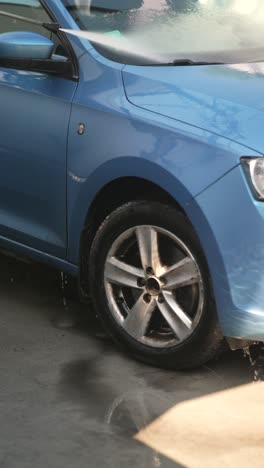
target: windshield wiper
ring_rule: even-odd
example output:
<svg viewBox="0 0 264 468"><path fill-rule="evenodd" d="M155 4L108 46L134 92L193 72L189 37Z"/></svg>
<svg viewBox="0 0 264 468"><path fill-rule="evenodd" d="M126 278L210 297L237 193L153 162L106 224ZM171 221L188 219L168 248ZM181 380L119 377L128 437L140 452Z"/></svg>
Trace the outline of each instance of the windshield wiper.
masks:
<svg viewBox="0 0 264 468"><path fill-rule="evenodd" d="M18 15L9 13L4 11L0 11L0 16L3 16L20 21L22 21L28 23L37 25L42 27L54 33L56 33L59 31L60 27L61 26L57 23L47 23L38 21L33 19Z"/></svg>
<svg viewBox="0 0 264 468"><path fill-rule="evenodd" d="M175 66L190 66L215 65L222 65L225 63L221 62L216 62L210 61L212 62L206 61L198 61L186 58L182 58L184 59L179 59L173 60L173 61L166 64L166 65Z"/></svg>

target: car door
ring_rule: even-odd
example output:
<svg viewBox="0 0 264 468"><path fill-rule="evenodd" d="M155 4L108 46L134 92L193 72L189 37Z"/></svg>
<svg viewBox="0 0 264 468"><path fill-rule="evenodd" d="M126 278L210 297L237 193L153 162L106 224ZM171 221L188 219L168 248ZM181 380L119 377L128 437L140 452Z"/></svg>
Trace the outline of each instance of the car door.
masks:
<svg viewBox="0 0 264 468"><path fill-rule="evenodd" d="M77 84L76 80L69 79L38 72L0 67L0 238L3 243L7 239L62 258L66 255L67 238L66 219L66 161L68 128L72 101ZM10 0L0 2L0 10L44 21L51 21L39 0ZM0 34L11 31L31 31L50 36L49 32L41 27L0 16ZM56 43L68 54L64 44L60 44Z"/></svg>

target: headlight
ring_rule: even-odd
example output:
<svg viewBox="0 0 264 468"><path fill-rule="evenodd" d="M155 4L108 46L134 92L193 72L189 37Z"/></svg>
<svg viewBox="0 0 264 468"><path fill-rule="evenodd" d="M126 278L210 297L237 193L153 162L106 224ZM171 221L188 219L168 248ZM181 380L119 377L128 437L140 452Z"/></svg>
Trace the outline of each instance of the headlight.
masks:
<svg viewBox="0 0 264 468"><path fill-rule="evenodd" d="M251 186L253 192L256 198L259 199L264 200L264 158L242 158L241 161L247 177Z"/></svg>

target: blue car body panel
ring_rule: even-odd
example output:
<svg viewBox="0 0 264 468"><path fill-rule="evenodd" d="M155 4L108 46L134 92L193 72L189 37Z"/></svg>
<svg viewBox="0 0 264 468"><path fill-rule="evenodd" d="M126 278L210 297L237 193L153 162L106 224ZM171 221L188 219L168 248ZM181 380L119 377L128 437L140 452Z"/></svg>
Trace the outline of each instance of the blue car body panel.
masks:
<svg viewBox="0 0 264 468"><path fill-rule="evenodd" d="M53 42L45 36L31 32L11 32L9 33L1 34L0 39L0 57L7 57L26 58L35 59L33 58L42 59L50 59L53 52L54 46Z"/></svg>
<svg viewBox="0 0 264 468"><path fill-rule="evenodd" d="M67 244L66 207L66 193L67 139L72 99L77 86L75 82L56 77L30 72L26 72L0 68L0 100L1 104L0 149L0 235L17 242L23 243L31 247L65 259Z"/></svg>
<svg viewBox="0 0 264 468"><path fill-rule="evenodd" d="M122 84L122 74L119 66L101 58L96 52L91 52L82 56L80 60L80 83L74 98L69 136L68 161L68 187L70 192L68 209L69 233L69 260L75 263L78 259L79 251L78 237L84 223L87 211L95 195L108 183L115 179L130 176L140 177L155 183L171 194L183 207L195 196L239 163L239 157L245 150L240 145L201 129L179 121L175 122L169 118L137 108L128 102ZM78 120L86 124L86 132L81 138L77 135L76 127Z"/></svg>
<svg viewBox="0 0 264 468"><path fill-rule="evenodd" d="M124 71L124 81L128 99L134 104L145 109L182 121L206 130L212 133L211 139L214 143L219 135L248 147L248 151L253 149L263 154L264 144L263 126L264 110L264 63L252 63L251 64L217 65L189 67L159 67L157 71L155 67L126 67Z"/></svg>
<svg viewBox="0 0 264 468"><path fill-rule="evenodd" d="M78 62L79 82L32 72L22 72L0 68L0 95L1 109L5 118L0 121L0 244L52 264L65 271L78 274L81 235L89 209L97 194L110 182L125 177L136 177L150 181L165 190L182 206L197 232L208 262L220 322L225 335L254 339L264 339L264 298L263 277L264 267L263 230L264 205L254 199L240 165L241 156L260 156L264 149L264 138L262 133L264 85L264 64L226 66L180 67L153 67L125 66L102 57L87 40L68 35ZM59 0L45 0L54 17L64 29L79 29ZM85 124L85 133L80 136L77 131L80 123Z"/></svg>
<svg viewBox="0 0 264 468"><path fill-rule="evenodd" d="M223 332L226 336L242 337L263 340L264 332L264 250L263 242L264 236L264 203L255 200L250 192L241 166L237 166L224 177L197 197L190 205L187 210L188 216L192 219L206 255L210 270L219 317ZM223 203L223 198L228 201Z"/></svg>

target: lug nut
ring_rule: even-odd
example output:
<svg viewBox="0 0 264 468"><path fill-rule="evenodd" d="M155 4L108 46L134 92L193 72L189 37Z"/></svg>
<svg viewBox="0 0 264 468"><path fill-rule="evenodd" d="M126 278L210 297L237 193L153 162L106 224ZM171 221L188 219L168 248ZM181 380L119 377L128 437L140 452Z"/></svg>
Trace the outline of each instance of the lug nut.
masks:
<svg viewBox="0 0 264 468"><path fill-rule="evenodd" d="M146 271L148 275L154 275L154 272L152 267L147 267Z"/></svg>
<svg viewBox="0 0 264 468"><path fill-rule="evenodd" d="M158 298L158 302L160 303L164 303L164 298L161 293Z"/></svg>
<svg viewBox="0 0 264 468"><path fill-rule="evenodd" d="M145 294L143 297L145 303L150 303L151 300L151 296L149 294Z"/></svg>
<svg viewBox="0 0 264 468"><path fill-rule="evenodd" d="M145 280L142 278L138 278L137 283L138 286L140 287L144 287L145 285Z"/></svg>

